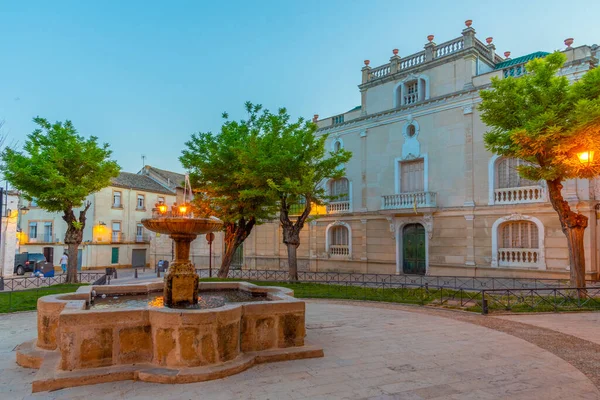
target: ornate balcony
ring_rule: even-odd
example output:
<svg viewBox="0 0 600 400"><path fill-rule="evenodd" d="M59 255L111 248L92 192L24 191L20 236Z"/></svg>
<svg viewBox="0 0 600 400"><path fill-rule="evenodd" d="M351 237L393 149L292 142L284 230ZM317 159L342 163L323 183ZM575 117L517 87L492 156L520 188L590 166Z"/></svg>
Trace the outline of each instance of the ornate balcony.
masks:
<svg viewBox="0 0 600 400"><path fill-rule="evenodd" d="M436 192L413 192L411 193L403 193L391 195L386 195L382 196L382 209L385 210L404 209L425 208L436 207Z"/></svg>
<svg viewBox="0 0 600 400"><path fill-rule="evenodd" d="M333 257L338 256L349 256L349 246L347 245L330 245L329 248L329 255Z"/></svg>
<svg viewBox="0 0 600 400"><path fill-rule="evenodd" d="M327 214L333 214L350 212L350 201L335 201L337 202L332 202L328 204L326 210L327 210Z"/></svg>
<svg viewBox="0 0 600 400"><path fill-rule="evenodd" d="M536 203L539 202L545 202L547 198L545 186L525 186L523 187L507 188L494 190L494 204L502 205L507 204Z"/></svg>
<svg viewBox="0 0 600 400"><path fill-rule="evenodd" d="M538 267L541 259L539 249L531 248L500 248L498 251L498 267Z"/></svg>

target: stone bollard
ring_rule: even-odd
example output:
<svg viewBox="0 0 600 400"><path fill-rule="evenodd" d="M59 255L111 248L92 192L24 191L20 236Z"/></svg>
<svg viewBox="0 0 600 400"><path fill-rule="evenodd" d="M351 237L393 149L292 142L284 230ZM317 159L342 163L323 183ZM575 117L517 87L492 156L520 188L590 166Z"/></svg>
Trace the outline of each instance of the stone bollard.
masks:
<svg viewBox="0 0 600 400"><path fill-rule="evenodd" d="M115 267L113 270L114 274L113 275L113 279L118 279L117 273L117 269Z"/></svg>
<svg viewBox="0 0 600 400"><path fill-rule="evenodd" d="M160 278L160 267L157 267L157 277Z"/></svg>
<svg viewBox="0 0 600 400"><path fill-rule="evenodd" d="M134 278L137 279L138 277L138 271L136 267L134 270Z"/></svg>

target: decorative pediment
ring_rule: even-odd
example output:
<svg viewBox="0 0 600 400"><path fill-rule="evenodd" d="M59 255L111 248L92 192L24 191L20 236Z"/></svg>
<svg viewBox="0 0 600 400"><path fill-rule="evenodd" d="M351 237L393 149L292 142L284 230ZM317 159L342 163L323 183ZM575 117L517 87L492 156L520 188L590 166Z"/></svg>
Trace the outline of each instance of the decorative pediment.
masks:
<svg viewBox="0 0 600 400"><path fill-rule="evenodd" d="M507 216L503 217L503 220L508 221L531 220L531 218L530 216L526 216L519 213L514 213L509 216Z"/></svg>

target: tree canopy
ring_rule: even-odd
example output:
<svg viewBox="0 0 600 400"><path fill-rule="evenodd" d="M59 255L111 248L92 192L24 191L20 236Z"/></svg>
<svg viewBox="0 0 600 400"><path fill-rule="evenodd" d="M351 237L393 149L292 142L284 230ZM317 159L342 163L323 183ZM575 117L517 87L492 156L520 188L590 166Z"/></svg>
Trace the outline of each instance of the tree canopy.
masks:
<svg viewBox="0 0 600 400"><path fill-rule="evenodd" d="M290 279L297 280L297 265L296 250L300 243L300 232L308 218L314 205L322 205L334 198L327 192L327 180L344 177L344 165L351 157L351 153L342 149L335 152L327 152L325 146L327 135L316 135L317 125L301 118L293 122L285 108L280 108L276 114L269 114L263 127L263 134L255 140L256 157L249 161L249 175L254 175L257 186L266 180L279 205L279 218L283 231L283 242L287 245ZM299 215L291 217L290 208L298 203L301 207Z"/></svg>
<svg viewBox="0 0 600 400"><path fill-rule="evenodd" d="M6 179L29 200L35 198L39 207L52 212L61 212L67 209L80 207L89 194L96 192L110 184L110 179L119 175L120 167L116 162L110 159L111 153L108 144L99 145L97 137L84 138L78 134L71 121L50 123L45 119L38 117L33 120L40 127L29 134L21 152L7 147L2 156L4 164L2 169Z"/></svg>
<svg viewBox="0 0 600 400"><path fill-rule="evenodd" d="M86 213L90 206L89 202L84 205L86 197L109 185L111 178L118 176L120 168L116 162L110 159L111 153L108 144L99 145L96 136L86 139L78 134L71 121L50 123L45 119L38 117L33 120L39 127L28 136L22 151L6 148L2 154L3 170L6 179L29 200L35 198L39 207L51 212L63 212L63 219L67 225L64 241L68 246L69 256L67 271L67 282L77 282L77 248L82 241L86 220ZM82 207L77 218L73 210Z"/></svg>
<svg viewBox="0 0 600 400"><path fill-rule="evenodd" d="M492 89L480 92L483 101L480 106L482 121L492 128L484 136L487 149L503 156L519 158L530 163L519 168L522 176L531 180L549 180L579 178L590 178L600 174L600 162L589 165L582 164L577 157L577 153L590 150L600 157L600 68L594 68L571 85L567 77L557 74L566 61L566 56L559 51L546 57L532 60L526 65L527 74L518 78L492 78Z"/></svg>
<svg viewBox="0 0 600 400"><path fill-rule="evenodd" d="M190 173L190 181L196 193L194 204L196 214L207 216L212 215L224 221L225 241L226 246L218 276L226 277L235 251L251 232L254 226L273 219L276 212L276 204L265 180L256 179L256 175L248 173L249 166L256 156L256 138L260 136L268 115L267 111L261 111L262 107L248 102L244 105L249 117L245 120L235 121L229 119L227 113L223 114L224 122L219 133L203 132L193 134L182 153L180 160L182 164Z"/></svg>

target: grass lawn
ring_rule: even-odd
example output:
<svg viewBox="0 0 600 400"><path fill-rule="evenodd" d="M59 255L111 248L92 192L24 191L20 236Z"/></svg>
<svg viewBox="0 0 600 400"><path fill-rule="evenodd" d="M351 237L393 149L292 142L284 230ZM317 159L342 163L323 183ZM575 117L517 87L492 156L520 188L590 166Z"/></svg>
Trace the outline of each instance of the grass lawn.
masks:
<svg viewBox="0 0 600 400"><path fill-rule="evenodd" d="M248 281L259 286L279 286L293 289L295 297L302 298L320 298L358 300L378 301L409 304L434 305L480 313L482 312L481 293L477 291L470 292L450 289L406 287L402 288L368 287L349 285L309 283L270 282L259 281ZM600 298L579 299L570 297L547 295L528 295L519 296L513 295L507 296L500 293L491 294L488 292L486 296L488 300L488 307L489 313L500 312L513 312L517 313L534 312L575 311L589 311L600 310ZM204 278L200 281L223 281L223 279L215 278ZM246 281L242 279L225 279L231 281ZM525 289L522 293L529 293Z"/></svg>
<svg viewBox="0 0 600 400"><path fill-rule="evenodd" d="M278 286L292 289L296 298L320 298L377 301L397 303L425 305L439 303L443 300L447 307L455 308L460 307L462 296L462 304L469 304L474 308L478 308L481 312L480 301L481 297L478 292L467 292L458 290L431 288L427 289L418 287L413 288L409 287L401 288L368 287L364 286L331 284L311 283L269 282L261 281L247 281L260 286ZM204 278L200 281L223 281L224 279L214 278ZM228 281L246 281L242 279L226 279Z"/></svg>
<svg viewBox="0 0 600 400"><path fill-rule="evenodd" d="M5 313L21 311L30 311L36 309L38 298L46 295L75 292L79 287L88 284L58 284L51 286L12 292L0 292L0 313Z"/></svg>

